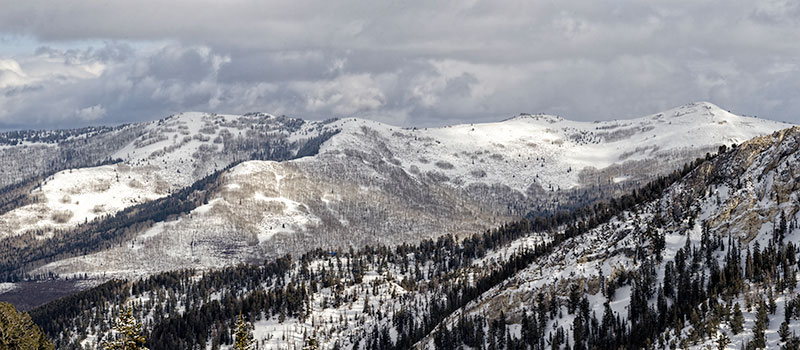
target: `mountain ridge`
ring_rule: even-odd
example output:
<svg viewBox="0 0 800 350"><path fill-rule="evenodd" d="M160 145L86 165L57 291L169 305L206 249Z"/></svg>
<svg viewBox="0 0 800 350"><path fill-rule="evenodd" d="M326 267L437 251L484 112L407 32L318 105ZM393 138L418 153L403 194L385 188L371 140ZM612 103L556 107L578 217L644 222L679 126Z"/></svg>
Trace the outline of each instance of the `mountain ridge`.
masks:
<svg viewBox="0 0 800 350"><path fill-rule="evenodd" d="M536 121L535 116L489 124L465 124L441 128L402 128L356 118L311 122L259 113L236 116L197 113L178 115L130 128L138 130L131 141L109 154L121 158L123 163L58 172L30 191L27 204L0 215L0 227L6 227L7 247L24 246L30 238L44 242L56 235L70 247L81 247L69 237L92 219L101 221L116 246L93 245L91 249L57 252L58 260L28 261L16 275L88 277L82 286L91 286L113 277L134 277L186 267L208 268L275 258L287 253L299 255L310 249L382 244L395 245L450 234L460 238L536 213L557 213L618 196L678 167L744 137L782 128L785 124L732 115L712 105L701 102L633 120L590 123L574 122L552 117ZM153 212L149 204L163 200L182 209L166 215L136 218L136 213ZM187 192L184 186L212 169L219 172L212 182ZM87 179L96 179L97 184L78 188L74 194L62 192ZM602 163L581 160L591 154L603 154ZM140 209L111 204L135 200ZM111 220L118 212L135 218ZM681 120L683 124L665 121L667 114ZM19 223L34 220L33 230ZM171 198L174 193L185 193L184 199ZM120 196L112 202L105 199L111 194ZM242 175L247 166L258 170ZM135 221L133 226L113 226Z"/></svg>

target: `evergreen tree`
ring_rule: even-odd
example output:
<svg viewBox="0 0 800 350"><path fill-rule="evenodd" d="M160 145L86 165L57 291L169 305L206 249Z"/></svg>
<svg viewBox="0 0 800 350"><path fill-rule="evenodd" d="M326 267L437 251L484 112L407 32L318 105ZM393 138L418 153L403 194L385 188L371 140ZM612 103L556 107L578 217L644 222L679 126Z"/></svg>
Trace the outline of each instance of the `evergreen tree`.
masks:
<svg viewBox="0 0 800 350"><path fill-rule="evenodd" d="M122 308L122 313L116 321L114 329L117 334L117 339L110 341L103 342L103 348L109 350L147 350L146 344L146 339L142 333L142 325L133 317L133 307Z"/></svg>
<svg viewBox="0 0 800 350"><path fill-rule="evenodd" d="M730 338L729 338L725 332L720 332L720 333L717 340L717 346L718 350L725 350L727 347L731 342Z"/></svg>
<svg viewBox="0 0 800 350"><path fill-rule="evenodd" d="M10 303L0 302L0 349L19 349L42 350L50 350L55 349L53 345L45 336L41 329L33 323L27 313L18 312Z"/></svg>
<svg viewBox="0 0 800 350"><path fill-rule="evenodd" d="M754 348L765 348L766 344L765 331L768 326L768 314L767 310L768 306L766 304L763 299L759 301L755 323L753 329L753 338L750 343Z"/></svg>
<svg viewBox="0 0 800 350"><path fill-rule="evenodd" d="M778 331L778 333L782 342L786 342L788 341L791 334L790 335L789 326L788 324L785 320L781 325Z"/></svg>
<svg viewBox="0 0 800 350"><path fill-rule="evenodd" d="M316 338L314 337L310 337L308 338L307 338L303 347L302 350L318 350L319 348L318 342Z"/></svg>
<svg viewBox="0 0 800 350"><path fill-rule="evenodd" d="M240 313L236 325L236 329L234 334L235 340L233 349L238 350L249 350L254 349L255 343L254 337L252 333L252 325L245 321Z"/></svg>
<svg viewBox="0 0 800 350"><path fill-rule="evenodd" d="M739 303L735 303L733 313L730 322L730 326L732 331L734 335L738 334L743 331L744 318L740 307Z"/></svg>
<svg viewBox="0 0 800 350"><path fill-rule="evenodd" d="M781 346L781 350L800 350L800 338L799 338L795 336L790 337L787 342Z"/></svg>

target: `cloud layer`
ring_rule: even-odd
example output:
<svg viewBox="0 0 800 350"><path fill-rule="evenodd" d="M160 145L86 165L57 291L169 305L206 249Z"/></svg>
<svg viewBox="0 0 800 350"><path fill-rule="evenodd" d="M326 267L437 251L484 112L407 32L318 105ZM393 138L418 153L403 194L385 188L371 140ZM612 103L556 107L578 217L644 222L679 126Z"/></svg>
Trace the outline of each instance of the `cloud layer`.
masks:
<svg viewBox="0 0 800 350"><path fill-rule="evenodd" d="M0 37L30 39L39 49L24 52L0 43L0 93L0 127L28 127L41 128L148 120L187 110L239 113L259 111L316 119L353 116L364 117L402 125L438 125L450 123L497 120L521 112L545 112L579 120L626 118L648 114L692 101L707 100L739 113L800 123L800 17L800 5L795 1L704 1L528 2L465 1L439 2L409 1L171 1L108 2L99 0L47 2L34 0L4 4L0 16Z"/></svg>

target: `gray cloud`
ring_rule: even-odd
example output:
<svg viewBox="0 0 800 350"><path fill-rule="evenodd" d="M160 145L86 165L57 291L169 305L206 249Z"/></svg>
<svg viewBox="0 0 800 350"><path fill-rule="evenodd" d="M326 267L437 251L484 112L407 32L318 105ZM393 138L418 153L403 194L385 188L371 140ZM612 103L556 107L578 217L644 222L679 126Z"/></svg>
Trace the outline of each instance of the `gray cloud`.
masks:
<svg viewBox="0 0 800 350"><path fill-rule="evenodd" d="M496 120L521 112L558 114L571 119L588 120L636 117L696 100L707 100L738 113L799 122L800 93L800 5L791 0L743 1L707 1L529 2L466 1L462 2L252 1L150 1L110 3L100 0L53 2L34 0L2 3L0 35L30 37L41 47L27 54L0 50L0 127L52 127L148 120L187 110L239 113L261 111L310 118L358 116L404 125L423 125Z"/></svg>
<svg viewBox="0 0 800 350"><path fill-rule="evenodd" d="M184 82L198 82L208 78L209 75L214 71L213 62L213 56L195 49L179 48L172 46L163 49L155 55L151 56L147 65L148 67L147 75L159 80L176 80Z"/></svg>
<svg viewBox="0 0 800 350"><path fill-rule="evenodd" d="M243 53L233 56L231 62L222 66L219 72L218 78L220 83L235 83L284 82L296 80L313 80L330 78L331 69L330 65L336 60L336 56L313 50L307 51L288 51Z"/></svg>

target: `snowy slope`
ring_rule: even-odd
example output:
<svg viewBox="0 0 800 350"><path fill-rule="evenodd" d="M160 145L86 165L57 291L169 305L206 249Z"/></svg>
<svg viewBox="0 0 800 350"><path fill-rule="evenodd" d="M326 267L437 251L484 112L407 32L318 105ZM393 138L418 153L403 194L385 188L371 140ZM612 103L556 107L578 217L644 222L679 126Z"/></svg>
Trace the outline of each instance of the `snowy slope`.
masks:
<svg viewBox="0 0 800 350"><path fill-rule="evenodd" d="M115 213L127 207L165 196L171 192L188 186L216 170L221 169L237 161L253 158L253 153L265 150L277 150L276 154L259 155L264 158L275 157L279 159L291 158L303 142L330 129L322 123L306 124L300 120L258 113L241 116L221 115L202 113L184 113L160 120L123 127L120 132L129 130L137 135L123 137L132 139L117 150L97 150L98 153L109 152L104 158L123 160L116 165L63 170L42 181L37 188L28 195L31 203L0 215L0 235L14 235L33 230L46 233L56 229L67 229L83 223ZM26 141L12 147L23 153L32 145ZM43 144L38 147L57 150L58 146ZM71 137L66 141L74 142L82 140Z"/></svg>
<svg viewBox="0 0 800 350"><path fill-rule="evenodd" d="M570 121L549 115L526 115L495 123L423 129L406 129L371 121L350 118L323 122L305 122L262 114L238 116L188 113L145 124L142 136L114 154L134 169L146 169L151 178L142 182L155 189L155 180L173 190L248 154L237 153L235 140L241 136L257 141L277 138L289 143L320 135L324 131L340 130L323 144L318 155L282 162L247 161L229 170L209 203L184 216L158 224L142 232L124 246L84 257L55 262L41 269L65 274L104 271L160 271L187 266L216 266L242 260L277 256L287 252L298 254L312 247L331 247L379 242L393 244L449 233L462 237L526 214L533 202L543 199L542 190L558 196L557 189L590 188L598 183L637 182L666 173L724 144L738 143L750 137L784 128L785 124L730 114L708 103L697 103L634 120L591 123ZM17 232L36 226L15 224L28 217L31 222L63 209L50 200L7 214L9 228ZM75 210L71 219L61 227L95 218L84 211ZM169 257L162 261L150 259L153 255ZM114 174L104 173L109 182Z"/></svg>
<svg viewBox="0 0 800 350"><path fill-rule="evenodd" d="M133 168L124 164L117 164L91 168L87 168L62 171L47 179L36 189L30 195L36 198L36 202L0 215L0 235L15 235L31 230L39 231L46 237L51 230L69 228L107 215L111 215L127 207L165 196L170 186L148 167Z"/></svg>
<svg viewBox="0 0 800 350"><path fill-rule="evenodd" d="M465 237L514 218L496 213L471 201L449 187L427 182L416 182L394 165L377 166L365 163L366 158L354 157L337 161L334 166L322 155L323 162L315 162L313 157L287 162L257 161L244 162L224 173L220 180L219 189L206 204L172 220L157 223L132 238L127 244L96 253L54 262L35 270L39 272L55 272L63 275L84 274L98 276L146 274L186 267L215 267L235 264L242 261L258 261L288 253L298 255L317 247L331 248L359 247L368 244L397 244L403 242L413 242L447 233Z"/></svg>
<svg viewBox="0 0 800 350"><path fill-rule="evenodd" d="M418 181L434 182L466 191L473 200L492 207L516 206L514 214L524 214L543 192L557 193L562 190L607 186L629 182L636 183L670 171L697 157L716 150L717 146L735 143L788 126L781 123L733 115L709 103L695 103L639 119L592 123L571 121L548 115L523 115L497 123L461 125L440 128L406 129L365 120L353 119L319 122L311 122L259 113L240 116L199 113L182 113L161 120L129 126L140 135L108 156L120 160L132 169L130 173L147 175L136 179L149 194L123 188L95 191L90 185L71 190L70 197L79 192L88 199L69 208L58 202L65 197L58 182L44 187L39 197L45 199L0 217L7 233L16 234L31 229L67 228L105 214L112 214L128 205L155 198L191 184L206 175L239 160L252 159L252 152L284 144L288 156L298 148L292 144L335 130L341 131L322 145L319 156L300 161L309 172L316 168L330 168L356 153L378 154L381 161L395 165ZM117 183L116 174L103 167L82 169L79 175L96 182ZM350 172L351 178L337 177L336 181L358 182L375 171L365 169L366 173ZM93 213L91 209L107 199L110 210ZM70 219L51 220L54 213ZM70 170L58 173L57 178L66 177ZM271 220L283 220L279 215Z"/></svg>
<svg viewBox="0 0 800 350"><path fill-rule="evenodd" d="M522 115L497 123L456 125L442 128L404 129L366 120L346 119L336 122L343 132L324 145L322 152L335 152L345 149L363 149L373 147L372 140L363 136L366 129L375 132L408 172L424 174L442 174L448 183L464 188L476 183L503 184L524 194L533 183L547 189L568 189L606 183L613 181L640 180L670 171L708 152L716 152L717 146L734 144L790 126L784 123L735 115L707 102L690 104L649 116L628 120L596 122L577 122L550 115ZM628 162L627 166L607 174L597 174L597 170ZM639 163L655 159L655 165L642 170Z"/></svg>
<svg viewBox="0 0 800 350"><path fill-rule="evenodd" d="M657 310L658 297L668 269L688 271L698 282L693 289L711 294L712 266L723 266L734 253L741 257L741 269L746 270L745 258L758 247L773 247L771 254L790 258L779 242L796 244L800 236L800 131L797 127L753 139L698 165L654 197L577 236L561 241L550 249L541 250L542 255L451 314L433 332L425 333L415 349L434 349L441 328L455 329L457 324L471 317L485 317L484 332L502 316L504 322L501 338L520 338L522 313L530 313L539 306L538 293L545 295L545 333L540 339L550 341L558 329L572 345L575 312L569 311L570 289L574 285L587 302L587 314L602 320L607 301L611 320L627 326L638 279L653 267L656 290L645 300L650 308ZM181 313L183 308L222 301L223 306L237 304L231 296L255 296L251 301L263 300L265 294L289 288L301 295L302 313L287 315L270 307L250 309L256 338L262 348L299 348L312 336L319 342L321 348L366 349L376 343L397 341L400 333L410 333L409 324L418 326L441 310L449 298L464 294L480 280L513 264L512 256L528 251L535 244L554 242L553 235L566 233L563 227L506 241L498 237L484 255L471 256L445 240L397 251L373 247L357 254L323 250L291 262L279 278L259 278L267 268L211 290L211 295L197 297L200 287L221 279L206 271L190 271L186 281L151 291L132 292L129 304L136 305L144 320L151 320L169 302ZM778 333L787 306L797 302L797 280L786 286L798 272L796 260L770 276L753 276L744 281L741 292L706 301L694 308L697 321L687 317L652 341L655 348L713 348L723 333L730 339L727 349L738 349L755 336L756 299L775 300L775 311L770 313L765 335L768 349L785 345ZM280 165L304 166L310 159L287 163L249 162L231 170L224 179L226 185L220 196L191 214L199 216L226 208L223 203L254 201L276 202L286 215L303 213L291 184L299 175ZM744 331L733 335L729 319L716 315L719 309L737 304L743 309ZM74 324L84 328L88 318L92 324L104 324L96 309L88 309ZM664 236L663 260L655 259L652 237ZM800 315L788 315L788 333L800 331ZM789 224L784 238L773 235L783 216ZM664 298L665 305L674 307L678 292ZM299 215L296 222L308 224L315 220ZM256 174L265 181L251 185L248 181ZM679 255L693 254L679 265ZM69 331L70 336L77 337L82 328ZM699 336L698 327L711 324ZM184 290L173 297L167 290ZM86 333L102 332L91 326ZM357 158L362 163L377 159ZM325 199L335 204L334 195ZM800 252L795 244L792 256ZM188 281L201 281L196 287ZM210 328L209 339L216 333Z"/></svg>
<svg viewBox="0 0 800 350"><path fill-rule="evenodd" d="M533 263L526 269L482 295L463 310L464 314L498 316L500 311L518 321L521 313L532 309L536 293L553 291L565 298L569 283L579 283L591 302L590 311L599 316L603 314L604 302L608 301L615 314L626 319L631 301L631 281L625 282L608 298L603 295L601 286L614 283L621 275L633 276L653 256L641 257L636 252L651 246L647 231L662 234L666 242L662 261L656 262L657 285L663 282L665 266L674 263L679 250L701 246L703 226L707 227L711 241L725 242L730 239L737 243L743 260L746 251L776 245L773 233L783 217L790 223L800 220L800 130L795 127L748 141L736 149L702 165L666 192L661 199L622 213L603 225L561 244L551 253ZM782 320L785 303L793 299L796 285L784 290L768 284L754 284L747 294L734 296L729 302L742 305L745 320L743 333L733 334L729 325L724 322L709 338L690 342L691 348L704 349L708 346L716 346L718 337L724 333L731 341L727 348L740 349L752 338L755 321L755 307L745 308L755 296L773 293L778 308L766 331L767 347L780 347L783 343L776 332ZM548 323L549 331L554 333L559 324L565 328L567 339L572 340L572 316L564 308L557 318ZM722 266L731 247L723 244L711 257ZM786 232L785 242L797 242L800 237L800 226ZM676 343L692 334L691 328L679 332L671 331ZM800 321L792 320L789 324L789 332L800 332ZM432 338L419 344L420 348L433 349ZM448 321L451 327L456 321L455 316ZM688 203L689 207L684 208L676 203ZM707 267L703 272L706 276L711 274ZM655 296L649 302L655 308ZM789 276L773 276L777 280Z"/></svg>
<svg viewBox="0 0 800 350"><path fill-rule="evenodd" d="M185 187L217 169L221 169L237 160L248 160L252 152L259 150L259 143L265 144L285 139L289 142L318 135L318 133L309 134L308 127L302 128L303 120L278 117L263 113L242 115L224 115L194 112L187 112L156 121L145 123L142 135L124 147L116 151L111 157L121 159L127 164L134 167L151 166L174 188Z"/></svg>

